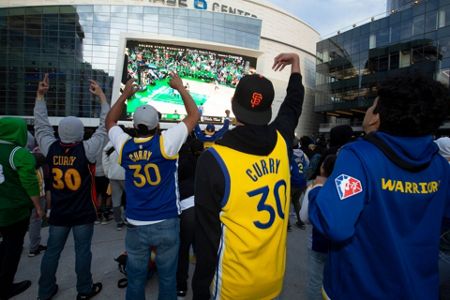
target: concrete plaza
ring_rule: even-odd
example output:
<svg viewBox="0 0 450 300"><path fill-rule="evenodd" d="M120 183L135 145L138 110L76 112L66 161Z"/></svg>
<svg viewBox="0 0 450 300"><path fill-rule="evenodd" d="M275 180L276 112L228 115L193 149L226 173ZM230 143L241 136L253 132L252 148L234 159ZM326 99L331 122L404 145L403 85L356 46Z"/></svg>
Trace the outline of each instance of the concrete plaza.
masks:
<svg viewBox="0 0 450 300"><path fill-rule="evenodd" d="M93 299L100 300L113 300L125 298L125 289L118 289L117 284L118 280L124 277L118 270L118 264L113 260L125 250L124 241L126 230L117 231L114 222L106 225L95 225L92 246L92 270L94 282L100 281L103 285L103 291ZM283 292L280 299L287 300L297 300L306 299L307 269L307 239L308 230L302 230L292 225L292 231L288 233L288 247L286 273ZM61 255L57 276L59 291L53 299L57 300L76 299L76 276L74 268L75 259L74 252L74 243L71 234ZM37 294L40 264L43 254L29 259L28 255L28 234L25 238L24 249L15 281L32 280L32 285L27 291L12 299L19 300L27 300L36 299ZM147 300L157 299L158 291L158 280L156 275L148 283L146 289ZM48 228L42 228L42 244L46 244L48 233ZM191 263L190 268L191 277L195 266ZM192 295L190 290L186 299L191 299ZM291 217L291 223L295 224L295 220Z"/></svg>

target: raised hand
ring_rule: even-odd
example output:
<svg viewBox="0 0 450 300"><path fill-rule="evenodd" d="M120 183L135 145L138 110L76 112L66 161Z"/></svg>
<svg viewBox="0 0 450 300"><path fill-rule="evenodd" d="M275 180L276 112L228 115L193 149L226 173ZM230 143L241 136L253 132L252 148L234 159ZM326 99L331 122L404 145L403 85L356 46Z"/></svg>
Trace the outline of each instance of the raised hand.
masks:
<svg viewBox="0 0 450 300"><path fill-rule="evenodd" d="M45 73L44 78L43 80L39 82L37 92L37 98L44 98L44 97L47 92L49 88L49 80L48 73Z"/></svg>
<svg viewBox="0 0 450 300"><path fill-rule="evenodd" d="M282 71L286 66L291 65L294 73L294 69L299 72L300 71L299 62L300 61L299 56L295 53L282 53L280 54L274 58L274 63L272 69L275 71Z"/></svg>
<svg viewBox="0 0 450 300"><path fill-rule="evenodd" d="M93 80L89 80L90 82L90 86L89 91L94 95L98 97L100 97L105 94L104 93L102 89L97 82Z"/></svg>
<svg viewBox="0 0 450 300"><path fill-rule="evenodd" d="M178 74L171 72L170 74L170 78L171 78L169 82L170 87L177 90L184 89L184 86L182 81Z"/></svg>
<svg viewBox="0 0 450 300"><path fill-rule="evenodd" d="M134 79L129 79L124 87L122 95L126 97L126 99L128 99L132 97L139 89L139 86L136 84Z"/></svg>

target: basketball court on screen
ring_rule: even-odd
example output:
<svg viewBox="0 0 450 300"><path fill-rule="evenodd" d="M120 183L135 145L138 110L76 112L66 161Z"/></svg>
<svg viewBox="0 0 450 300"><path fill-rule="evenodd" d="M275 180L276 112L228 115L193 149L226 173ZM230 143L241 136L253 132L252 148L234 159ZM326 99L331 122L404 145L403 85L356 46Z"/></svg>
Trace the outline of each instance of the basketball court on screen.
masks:
<svg viewBox="0 0 450 300"><path fill-rule="evenodd" d="M224 85L220 85L213 83L208 83L201 80L183 79L183 84L188 87L189 92L193 98L197 106L202 108L203 115L208 116L225 116L225 110L231 110L231 100L234 93L235 89ZM163 79L155 81L155 85L147 85L145 90L137 92L134 98L127 102L127 113L132 114L138 106L148 104L154 106L157 110L163 114L170 114L177 113L181 115L187 114L180 95L169 86L168 79Z"/></svg>

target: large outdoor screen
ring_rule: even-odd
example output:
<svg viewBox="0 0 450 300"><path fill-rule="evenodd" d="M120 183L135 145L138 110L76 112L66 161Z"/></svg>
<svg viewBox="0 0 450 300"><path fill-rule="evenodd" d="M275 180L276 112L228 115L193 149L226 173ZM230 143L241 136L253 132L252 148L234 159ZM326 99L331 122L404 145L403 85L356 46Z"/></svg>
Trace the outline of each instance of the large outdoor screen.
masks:
<svg viewBox="0 0 450 300"><path fill-rule="evenodd" d="M129 40L126 45L122 83L125 83L127 79L134 78L139 86L139 90L132 99L127 100L127 117L131 117L138 106L145 104L149 104L155 107L162 115L162 120L174 120L181 119L186 112L181 98L178 92L169 86L169 72L176 72L182 78L184 85L195 101L205 119L219 119L225 115L225 110L231 110L231 101L235 88L239 81L244 75L254 73L256 68L256 58L234 54L182 46L139 41Z"/></svg>

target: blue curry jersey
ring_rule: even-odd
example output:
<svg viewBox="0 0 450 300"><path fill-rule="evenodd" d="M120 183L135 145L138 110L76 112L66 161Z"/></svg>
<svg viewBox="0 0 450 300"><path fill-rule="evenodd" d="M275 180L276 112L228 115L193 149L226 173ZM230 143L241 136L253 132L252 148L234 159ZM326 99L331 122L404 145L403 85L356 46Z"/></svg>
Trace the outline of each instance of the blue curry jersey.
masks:
<svg viewBox="0 0 450 300"><path fill-rule="evenodd" d="M158 221L176 217L180 214L179 201L179 195L177 183L177 163L178 155L171 157L165 153L163 145L163 137L159 135L148 138L137 138L128 140L124 145L120 155L119 162L125 170L125 188L127 196L127 201L126 218L139 221Z"/></svg>

